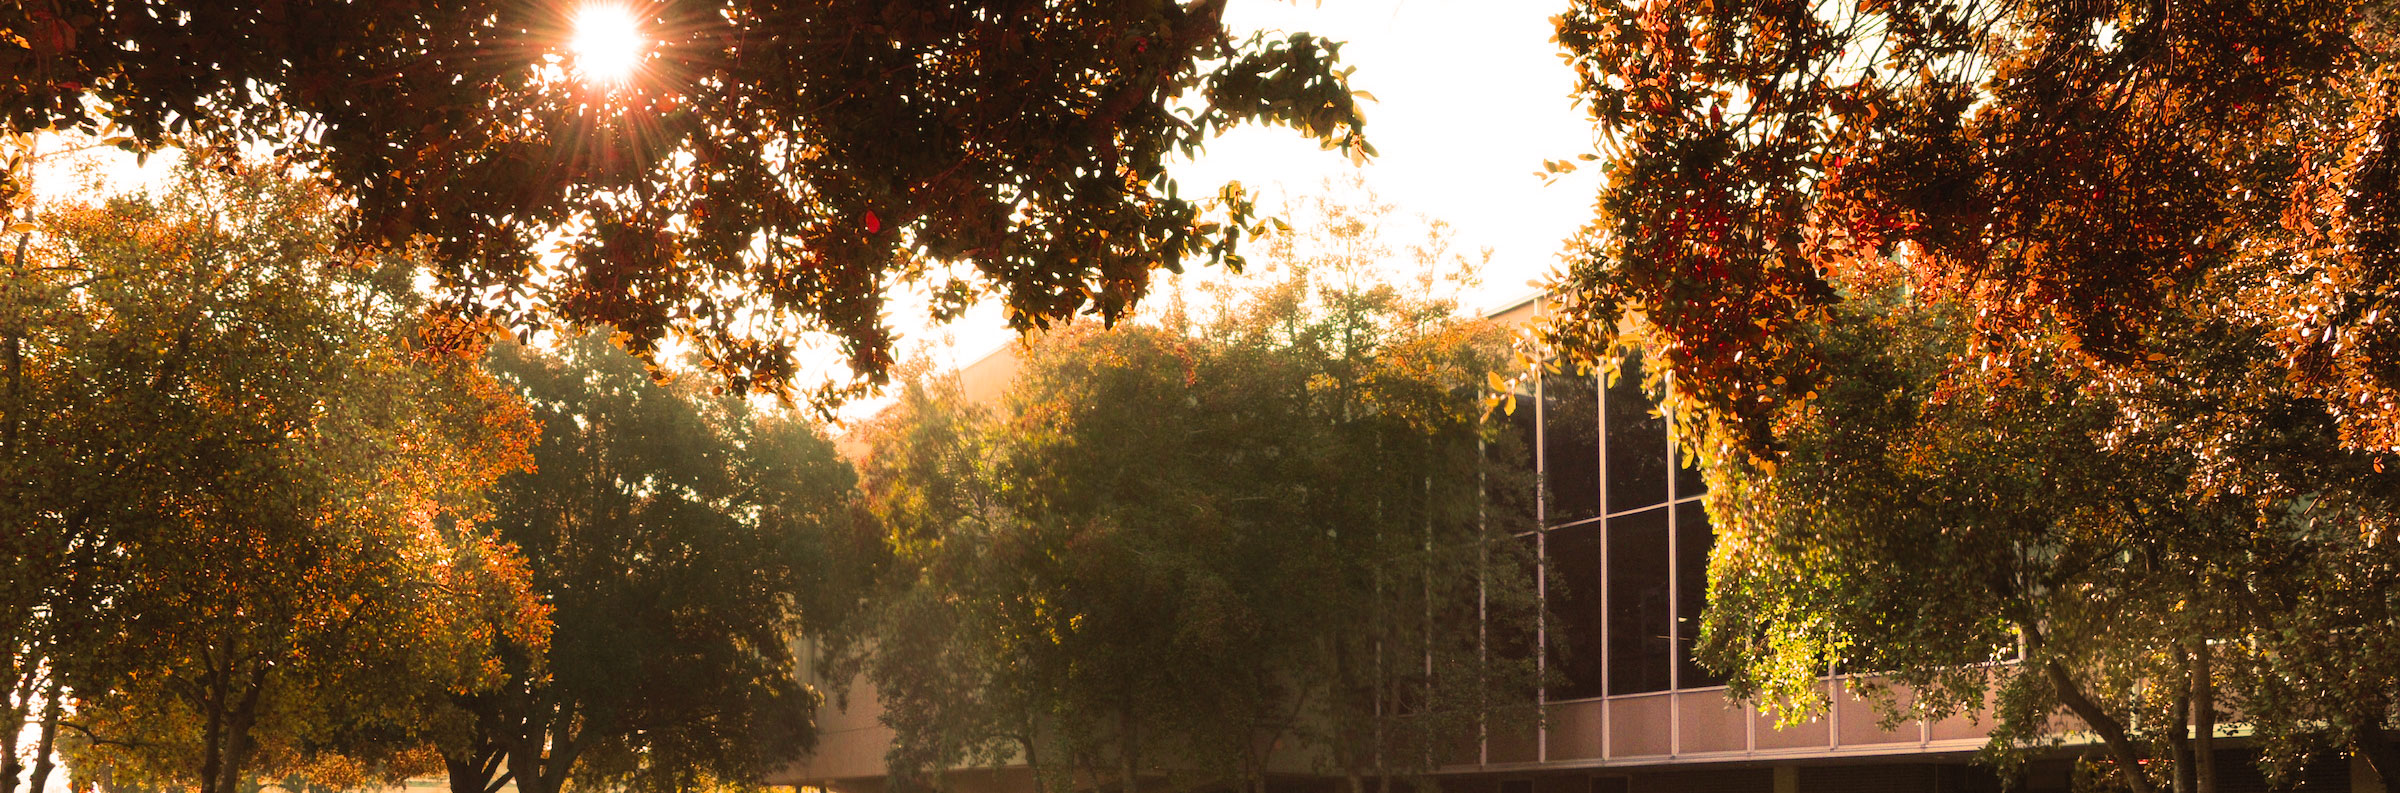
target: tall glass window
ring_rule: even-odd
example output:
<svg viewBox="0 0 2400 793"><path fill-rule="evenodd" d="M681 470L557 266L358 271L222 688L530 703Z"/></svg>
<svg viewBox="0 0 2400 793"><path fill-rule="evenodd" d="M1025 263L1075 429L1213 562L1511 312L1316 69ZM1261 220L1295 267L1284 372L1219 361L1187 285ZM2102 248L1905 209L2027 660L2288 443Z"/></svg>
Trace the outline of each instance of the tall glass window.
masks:
<svg viewBox="0 0 2400 793"><path fill-rule="evenodd" d="M1617 380L1607 388L1605 427L1607 446L1607 511L1613 515L1668 501L1668 426L1640 385L1643 373L1640 358L1629 355Z"/></svg>
<svg viewBox="0 0 2400 793"><path fill-rule="evenodd" d="M1558 682L1548 690L1551 701L1597 697L1604 694L1603 595L1601 583L1603 535L1599 524L1587 523L1549 531L1547 540L1549 583L1547 604L1553 621L1550 626L1549 662Z"/></svg>
<svg viewBox="0 0 2400 793"><path fill-rule="evenodd" d="M1545 522L1554 525L1597 517L1600 507L1599 395L1593 377L1572 372L1561 373L1544 370L1541 383L1543 426L1542 442L1546 503Z"/></svg>
<svg viewBox="0 0 2400 793"><path fill-rule="evenodd" d="M1629 694L1666 690L1672 683L1673 654L1669 570L1669 512L1664 507L1610 518L1607 522L1608 668L1610 694Z"/></svg>
<svg viewBox="0 0 2400 793"><path fill-rule="evenodd" d="M1676 628L1678 687L1689 688L1722 685L1724 678L1700 666L1692 652L1696 648L1707 591L1707 570L1713 543L1713 532L1703 505L1696 500L1680 502L1675 508Z"/></svg>
<svg viewBox="0 0 2400 793"><path fill-rule="evenodd" d="M1553 680L1544 698L1556 701L1722 685L1722 678L1700 667L1693 656L1706 599L1708 558L1715 538L1699 498L1706 489L1697 469L1686 468L1673 441L1671 420L1641 387L1642 361L1636 356L1626 361L1616 382L1603 386L1596 376L1544 370L1540 381L1538 428L1525 428L1539 450L1543 526L1539 537L1528 537L1543 548L1546 616L1542 633L1545 662ZM1514 425L1532 410L1507 418Z"/></svg>

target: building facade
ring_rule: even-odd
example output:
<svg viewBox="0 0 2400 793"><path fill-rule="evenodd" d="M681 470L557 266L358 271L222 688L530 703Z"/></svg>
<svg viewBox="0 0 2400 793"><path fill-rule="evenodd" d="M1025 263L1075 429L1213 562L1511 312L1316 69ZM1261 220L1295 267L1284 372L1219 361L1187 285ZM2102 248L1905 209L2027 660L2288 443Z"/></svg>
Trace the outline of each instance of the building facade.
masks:
<svg viewBox="0 0 2400 793"><path fill-rule="evenodd" d="M1524 536L1544 561L1541 585L1546 615L1539 638L1551 685L1540 693L1543 718L1531 727L1486 736L1474 759L1445 768L1446 787L1507 793L1702 790L1975 790L1997 784L1966 761L1985 741L1983 730L1967 717L1886 725L1871 703L1845 677L1827 677L1828 709L1816 718L1781 727L1778 716L1729 697L1722 679L1693 660L1714 533L1700 501L1707 488L1697 470L1680 461L1672 420L1641 388L1640 362L1634 359L1612 384L1595 373L1543 372L1530 395L1533 407L1505 418L1534 453L1540 483L1539 529ZM1531 300L1494 314L1502 322L1528 322L1540 304Z"/></svg>
<svg viewBox="0 0 2400 793"><path fill-rule="evenodd" d="M1541 484L1537 528L1519 535L1543 559L1540 587L1546 614L1536 636L1551 684L1538 694L1542 717L1519 727L1495 727L1452 757L1435 776L1444 790L1460 793L1835 793L2000 791L2003 782L1971 759L1987 738L1973 716L1888 723L1852 677L1830 674L1821 681L1829 707L1796 725L1729 696L1722 679L1693 660L1714 532L1701 502L1707 487L1697 471L1681 463L1671 418L1642 391L1637 360L1612 384L1595 374L1543 373L1513 414L1494 416L1525 441ZM890 742L870 683L856 680L844 708L830 705L819 714L820 748L772 781L849 793L881 793L883 753ZM1002 392L1016 369L1015 358L1006 349L960 370L969 398ZM961 769L949 782L963 793L1017 793L1031 789L1021 769ZM2301 791L2375 790L2372 774L2338 761L2303 771ZM2071 760L2030 762L2013 789L2036 793L2063 793L2071 788ZM2241 748L2228 749L2222 793L2266 790ZM1537 299L1492 314L1501 323L1526 323L1541 309ZM1291 790L1335 791L1332 779L1282 778Z"/></svg>

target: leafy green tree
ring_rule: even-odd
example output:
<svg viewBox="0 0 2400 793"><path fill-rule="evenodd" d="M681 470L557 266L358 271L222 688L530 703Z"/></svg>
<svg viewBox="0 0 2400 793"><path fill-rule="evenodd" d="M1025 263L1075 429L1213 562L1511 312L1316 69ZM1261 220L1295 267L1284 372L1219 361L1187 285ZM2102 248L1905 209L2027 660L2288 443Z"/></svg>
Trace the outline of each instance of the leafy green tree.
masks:
<svg viewBox="0 0 2400 793"><path fill-rule="evenodd" d="M531 405L541 429L532 471L500 480L494 527L526 556L535 589L552 610L553 633L546 654L501 652L506 680L500 687L461 698L476 720L471 739L447 748L450 787L460 793L489 793L511 783L527 793L552 793L571 783L639 790L688 790L709 783L746 783L808 748L814 736L809 716L821 697L796 679L794 641L799 630L838 638L872 568L870 535L858 535L853 472L814 425L757 411L737 397L712 396L687 381L662 386L643 363L595 332L566 340L553 354L505 344L490 359L497 375Z"/></svg>
<svg viewBox="0 0 2400 793"><path fill-rule="evenodd" d="M1000 764L1015 756L1037 770L1054 757L1042 750L1045 679L1018 665L1019 648L1033 640L1001 624L996 609L1006 582L987 560L993 534L1009 520L998 495L1007 489L988 460L987 428L993 420L985 406L965 402L955 381L919 373L904 380L896 402L860 429L859 437L869 451L859 463L862 494L892 553L891 577L879 591L869 622L868 673L878 684L883 721L895 731L886 762L895 782L906 787L933 786L942 770L960 766Z"/></svg>
<svg viewBox="0 0 2400 793"><path fill-rule="evenodd" d="M2392 658L2380 637L2393 626L2381 589L2396 582L2373 549L2392 514L2393 476L2373 470L2372 456L2343 451L2331 415L2277 387L2279 361L2239 359L2261 347L2224 328L2195 327L2180 338L2177 359L2200 363L2148 383L2106 379L2057 347L1990 370L1949 365L1973 336L1958 306L1906 307L1887 295L1844 305L1817 344L1833 377L1822 395L1776 421L1783 453L1771 459L1731 455L1715 474L1733 545L1716 559L1705 649L1710 662L1736 670L1735 690L1808 702L1828 664L1877 672L1908 689L1912 711L1933 717L1978 710L1996 696L1995 750L2056 743L2051 713L2065 709L2102 742L2129 786L2213 790L2212 741L2220 714L2237 711L2278 742L2269 757L2282 762L2324 745L2388 752L2374 734Z"/></svg>
<svg viewBox="0 0 2400 793"><path fill-rule="evenodd" d="M0 123L8 131L123 128L129 144L269 145L334 182L357 203L359 239L398 244L427 238L454 309L618 327L645 354L670 335L690 342L712 366L752 386L788 388L798 330L827 330L843 339L856 371L879 378L890 362L883 296L893 281L927 282L959 309L981 290L1002 294L1017 328L1037 328L1087 309L1113 320L1132 308L1155 272L1198 258L1236 260L1247 211L1238 190L1181 192L1165 166L1230 126L1250 121L1288 126L1358 157L1371 155L1335 44L1304 34L1234 40L1222 22L1225 0L1109 2L841 2L539 3L479 0L430 6L301 0L252 5L196 0L65 0L0 10ZM619 84L575 80L567 59L578 13L634 13L644 42L633 76ZM1232 224L1203 218L1213 195L1231 212ZM555 243L565 254L554 272L539 257ZM0 184L0 206L12 206L20 183Z"/></svg>
<svg viewBox="0 0 2400 793"><path fill-rule="evenodd" d="M1711 652L1756 690L1792 694L1827 666L1897 671L1927 714L1971 708L1991 686L2002 692L2000 742L2044 741L2051 714L2063 708L2102 742L2125 786L2209 789L2213 722L2240 711L2280 763L2309 748L2347 747L2396 778L2389 602L2394 408L2390 180L2392 7L2382 2L2006 4L1901 2L1861 6L1764 0L1732 3L1575 4L1558 27L1602 136L1607 178L1594 220L1556 281L1561 308L1542 335L1571 356L1591 361L1640 346L1671 380L1695 445L1718 479L1709 504L1725 537L1712 574ZM2024 654L2013 666L1962 668L2019 640Z"/></svg>
<svg viewBox="0 0 2400 793"><path fill-rule="evenodd" d="M1875 671L1908 688L1916 713L1937 716L1982 709L1989 691L2001 702L1994 743L2003 748L2047 738L2048 713L2065 706L2119 752L2137 751L2121 692L2142 656L2174 642L2156 634L2190 627L2144 620L2124 625L2125 614L2164 615L2156 598L2181 595L2158 559L2128 557L2129 537L2162 529L2142 482L2095 442L2110 419L2109 407L2045 377L1981 378L1942 366L1961 338L1956 314L1894 312L1835 327L1819 344L1837 377L1807 413L1776 425L1785 454L1749 467L1725 466L1713 473L1729 518L1719 530L1740 539L1715 559L1702 659L1734 670L1734 691L1818 706L1817 681L1833 663L1854 671Z"/></svg>
<svg viewBox="0 0 2400 793"><path fill-rule="evenodd" d="M1478 633L1479 606L1499 625L1531 624L1534 609L1523 546L1508 538L1528 517L1485 507L1479 483L1523 474L1491 465L1475 401L1500 345L1499 331L1358 280L1363 269L1299 268L1273 287L1235 296L1207 320L1182 315L1110 331L1071 326L1028 348L1017 381L1000 405L968 404L939 379L921 381L864 432L863 486L895 549L897 593L886 599L870 670L896 735L891 764L912 785L939 785L939 773L962 764L1013 759L1031 766L1041 783L1136 789L1144 778L1258 789L1276 756L1308 758L1362 786L1420 772L1502 706L1530 699L1532 661L1488 652Z"/></svg>
<svg viewBox="0 0 2400 793"><path fill-rule="evenodd" d="M400 749L420 743L450 692L490 685L489 646L540 642L543 616L512 553L475 529L484 485L523 462L524 411L464 359L423 350L421 305L408 291L409 261L338 256L329 196L266 169L230 165L220 171L183 170L169 192L53 207L36 218L7 274L5 483L11 581L5 635L12 683L43 680L42 745L33 783L41 784L61 743L73 743L76 773L223 793L343 751L366 763L403 762Z"/></svg>

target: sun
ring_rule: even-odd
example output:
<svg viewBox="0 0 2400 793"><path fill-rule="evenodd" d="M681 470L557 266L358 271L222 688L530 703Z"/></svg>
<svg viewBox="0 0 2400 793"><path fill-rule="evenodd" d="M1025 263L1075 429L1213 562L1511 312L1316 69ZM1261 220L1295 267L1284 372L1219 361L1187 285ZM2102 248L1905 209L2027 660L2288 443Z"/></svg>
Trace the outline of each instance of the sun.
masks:
<svg viewBox="0 0 2400 793"><path fill-rule="evenodd" d="M640 63L646 46L639 24L632 11L615 3L595 2L584 5L575 15L571 47L576 72L581 79L596 85L613 87L629 79Z"/></svg>

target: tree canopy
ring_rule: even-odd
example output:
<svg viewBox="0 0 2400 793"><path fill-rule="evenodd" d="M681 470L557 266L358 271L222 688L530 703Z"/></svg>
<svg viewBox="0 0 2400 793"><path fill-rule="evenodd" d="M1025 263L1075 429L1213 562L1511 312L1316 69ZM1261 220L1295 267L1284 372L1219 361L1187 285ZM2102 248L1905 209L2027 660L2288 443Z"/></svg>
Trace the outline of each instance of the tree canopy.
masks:
<svg viewBox="0 0 2400 793"><path fill-rule="evenodd" d="M1806 328L1859 282L1893 281L1968 304L1983 352L2005 361L2011 333L2052 333L2079 356L2133 370L2152 358L2151 334L2176 303L2214 304L2229 318L2264 330L2294 379L2334 412L2351 447L2400 452L2400 332L2392 317L2400 285L2392 246L2394 147L2392 8L2376 1L2012 3L1898 2L1858 6L1814 0L1642 4L1576 3L1558 27L1601 135L1607 174L1597 216L1556 285L1568 312L1551 337L1573 349L1600 350L1620 321L1636 316L1689 394L1743 426L1748 446L1763 445L1774 406L1816 390L1821 374Z"/></svg>
<svg viewBox="0 0 2400 793"><path fill-rule="evenodd" d="M1901 685L1895 715L1935 717L1991 710L1995 753L2013 761L2017 749L2052 745L2062 738L2052 712L2066 710L2110 751L2127 785L2214 789L2209 757L2216 726L2239 713L2253 734L2270 738L2264 758L2284 768L2314 752L2347 748L2387 765L2392 745L2383 733L2395 684L2386 636L2396 625L2387 593L2398 585L2386 543L2400 481L2363 453L2342 450L2330 415L2274 386L2280 361L2240 360L2258 341L2206 327L2186 337L2210 346L2171 383L2105 383L2058 348L2020 351L2025 365L2002 371L1948 365L1973 338L1969 320L1954 304L1912 308L1886 297L1847 302L1834 313L1852 317L1815 340L1833 376L1807 411L1780 417L1776 437L1786 450L1771 461L1735 456L1713 471L1730 540L1715 561L1704 649L1710 663L1733 669L1735 690L1784 701L1812 701L1829 666L1879 675L1852 685ZM2126 423L2124 414L2153 416L2154 424Z"/></svg>
<svg viewBox="0 0 2400 793"><path fill-rule="evenodd" d="M894 548L893 595L885 596L869 668L896 736L890 762L903 783L929 785L954 766L1016 759L1052 785L1079 776L1130 791L1149 781L1260 790L1271 763L1346 775L1355 788L1425 771L1485 722L1531 699L1533 658L1486 651L1477 619L1530 631L1536 608L1525 547L1510 537L1530 519L1482 501L1482 484L1530 486L1507 454L1488 454L1476 399L1502 345L1498 332L1361 278L1376 258L1340 259L1380 244L1374 239L1316 240L1334 254L1265 288L1232 292L1214 319L1181 314L1104 333L1082 325L1058 330L1025 349L1016 383L999 402L973 404L938 377L912 381L899 405L867 427L862 485ZM1354 235L1367 227L1354 216L1326 224Z"/></svg>
<svg viewBox="0 0 2400 793"><path fill-rule="evenodd" d="M39 784L54 749L73 748L77 779L191 786L206 793L230 793L262 775L305 773L355 781L365 772L405 773L446 708L448 694L491 686L493 645L539 645L547 628L514 554L477 529L486 484L524 463L524 410L465 360L426 350L422 304L407 291L410 261L337 254L328 195L260 168L182 172L167 192L48 207L20 240L6 276L5 395L0 414L9 587L0 626L16 725L42 690Z"/></svg>
<svg viewBox="0 0 2400 793"><path fill-rule="evenodd" d="M1600 132L1606 175L1595 217L1554 282L1561 308L1540 335L1585 360L1641 347L1711 474L1710 509L1720 531L1706 644L1740 691L1808 697L1827 669L1888 672L1918 716L1975 710L2000 691L1996 748L2056 741L2051 715L2065 709L2105 747L2124 786L2209 790L2209 724L2238 711L2278 761L2331 748L2356 752L2396 779L2390 608L2400 334L2390 317L2400 285L2392 265L2393 8L2380 2L1694 2L1576 4L1557 24Z"/></svg>
<svg viewBox="0 0 2400 793"><path fill-rule="evenodd" d="M495 533L519 549L554 626L545 653L498 646L503 683L456 698L475 720L465 739L444 746L452 791L490 793L508 785L529 793L553 793L570 784L659 791L746 784L813 745L812 713L822 697L796 677L798 633L839 637L874 567L850 469L817 427L785 415L759 413L740 398L712 394L692 378L661 385L639 361L598 333L583 334L546 351L504 343L488 359L494 374L528 403L541 428L532 470L502 478L493 490Z"/></svg>
<svg viewBox="0 0 2400 793"><path fill-rule="evenodd" d="M745 384L780 389L794 371L798 333L826 330L842 340L854 370L877 381L891 363L883 297L897 282L927 285L951 311L983 292L1003 296L1015 327L1034 329L1085 310L1117 319L1142 297L1153 273L1199 257L1236 262L1249 211L1238 190L1183 192L1164 168L1226 127L1250 121L1287 125L1359 157L1371 153L1334 44L1305 34L1234 41L1221 21L1225 0L1072 3L1031 0L632 3L645 44L632 78L616 86L576 81L565 58L577 4L480 0L437 4L296 0L266 2L65 0L0 8L0 125L11 131L124 129L128 145L271 146L286 159L326 176L356 205L355 240L401 246L423 240L453 310L615 327L642 353L672 336L690 342L708 365ZM23 183L0 182L0 205L13 206ZM1203 217L1220 198L1225 222Z"/></svg>

